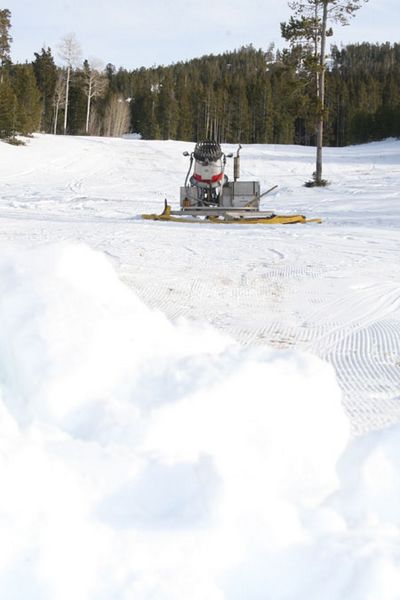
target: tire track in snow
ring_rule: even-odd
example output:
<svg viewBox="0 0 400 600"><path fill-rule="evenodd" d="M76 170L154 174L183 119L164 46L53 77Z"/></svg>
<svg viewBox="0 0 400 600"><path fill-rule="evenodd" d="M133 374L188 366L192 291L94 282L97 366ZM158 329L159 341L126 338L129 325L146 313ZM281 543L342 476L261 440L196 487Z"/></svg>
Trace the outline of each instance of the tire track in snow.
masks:
<svg viewBox="0 0 400 600"><path fill-rule="evenodd" d="M344 405L351 419L355 432L362 433L370 429L372 419L375 427L390 425L400 421L400 350L399 346L400 330L400 320L382 320L354 332L339 342L337 346L323 357L335 367L338 379L344 394ZM398 352L396 357L396 347Z"/></svg>
<svg viewBox="0 0 400 600"><path fill-rule="evenodd" d="M136 277L133 286L148 305L160 309L173 319L181 316L210 323L231 336L244 346L267 345L282 349L292 348L311 352L330 362L336 370L339 383L343 391L344 405L351 420L354 432L359 433L400 421L400 356L398 360L400 333L400 267L380 271L378 265L392 263L399 237L389 232L384 246L364 232L362 237L330 233L311 239L306 229L304 236L295 232L275 239L274 230L268 238L268 246L255 254L250 251L227 260L238 242L233 230L225 239L220 263L209 262L196 244L179 244L179 262L171 254L171 264L180 265L160 272L160 279L151 274L145 279ZM212 249L215 239L211 229L203 232ZM174 252L168 245L167 253Z"/></svg>
<svg viewBox="0 0 400 600"><path fill-rule="evenodd" d="M339 383L344 393L344 404L350 416L355 432L360 433L371 428L371 419L376 427L398 422L400 418L400 368L396 358L400 351L400 288L396 285L386 283L355 291L327 305L311 318L317 325L325 321L329 312L335 316L336 323L331 322L331 329L323 335L319 335L309 346L309 350L331 363L335 368Z"/></svg>
<svg viewBox="0 0 400 600"><path fill-rule="evenodd" d="M297 348L311 351L328 361L335 367L344 396L344 404L353 424L353 432L359 433L375 428L399 422L400 418L400 287L390 282L351 290L345 295L330 301L322 294L316 297L317 288L307 289L307 294L323 306L307 315L307 320L312 326L292 326L278 321L257 329L228 327L229 333L244 345L268 343L278 348ZM307 270L288 267L277 272L272 270L266 277L273 281L305 277ZM312 272L312 279L317 279L317 273Z"/></svg>
<svg viewBox="0 0 400 600"><path fill-rule="evenodd" d="M368 326L372 323L380 320L400 311L400 289L397 285L389 284L377 284L366 289L356 290L325 305L308 317L317 327L319 323L326 323L334 316L336 323L331 322L329 333L320 336L315 342L311 350L321 356L329 353L329 348L338 344L339 341L358 330Z"/></svg>

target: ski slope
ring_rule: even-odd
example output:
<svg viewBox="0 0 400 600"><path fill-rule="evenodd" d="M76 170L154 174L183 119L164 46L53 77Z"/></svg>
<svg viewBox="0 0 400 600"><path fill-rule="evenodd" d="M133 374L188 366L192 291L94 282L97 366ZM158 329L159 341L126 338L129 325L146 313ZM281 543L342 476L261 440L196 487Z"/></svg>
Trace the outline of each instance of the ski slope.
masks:
<svg viewBox="0 0 400 600"><path fill-rule="evenodd" d="M181 151L192 148L188 143L37 136L23 148L0 146L3 167L0 182L0 240L30 245L62 240L82 241L110 256L120 276L149 307L160 309L171 319L182 317L210 324L247 346L262 345L306 350L328 361L334 366L354 432L359 433L399 422L400 337L400 142L393 140L350 148L325 150L325 176L332 184L324 189L306 189L302 185L312 172L314 156L313 148L253 145L242 151L242 179L260 178L262 191L278 183L278 190L264 199L264 208L288 214L294 212L323 218L324 224L289 227L191 225L140 221L141 212L160 212L165 198L175 202L188 165ZM226 145L227 152L236 147Z"/></svg>
<svg viewBox="0 0 400 600"><path fill-rule="evenodd" d="M262 191L278 183L278 191L266 197L263 208L323 218L323 223L290 226L182 224L140 220L141 212L161 212L165 196L173 203L186 174L187 160L181 154L191 144L127 139L74 138L36 135L23 148L0 144L0 598L20 600L237 600L398 600L400 596L400 441L400 141L393 140L356 147L325 150L325 176L332 184L324 189L303 188L313 169L314 150L300 147L246 146L241 153L242 179L260 178Z"/></svg>

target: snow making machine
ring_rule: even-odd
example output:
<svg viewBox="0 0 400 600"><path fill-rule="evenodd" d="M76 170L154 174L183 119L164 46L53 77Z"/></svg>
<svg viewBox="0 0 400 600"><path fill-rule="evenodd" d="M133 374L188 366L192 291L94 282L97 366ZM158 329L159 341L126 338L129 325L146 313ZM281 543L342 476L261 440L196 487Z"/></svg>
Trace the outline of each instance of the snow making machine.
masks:
<svg viewBox="0 0 400 600"><path fill-rule="evenodd" d="M196 143L193 153L183 152L184 156L189 157L189 165L184 185L180 189L180 210L173 210L166 200L163 212L159 214L142 214L143 219L180 222L201 222L205 221L213 223L269 224L282 224L316 222L320 219L307 219L302 215L278 215L270 211L260 210L260 199L277 188L275 186L260 194L260 183L256 181L239 181L240 175L240 144L235 156L231 154L224 154L218 142L211 140L207 140ZM229 182L225 169L228 158L233 158L234 180Z"/></svg>

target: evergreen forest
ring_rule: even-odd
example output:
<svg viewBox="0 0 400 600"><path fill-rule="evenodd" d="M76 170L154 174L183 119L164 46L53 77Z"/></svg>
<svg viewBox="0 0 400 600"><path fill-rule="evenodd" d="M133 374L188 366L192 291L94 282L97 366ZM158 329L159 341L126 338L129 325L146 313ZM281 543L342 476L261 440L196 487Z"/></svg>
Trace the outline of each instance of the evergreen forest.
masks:
<svg viewBox="0 0 400 600"><path fill-rule="evenodd" d="M108 64L104 69L85 61L57 66L51 48L39 49L31 63L13 64L10 57L11 35L11 13L5 9L0 11L0 137L9 139L18 134L27 135L37 132L77 135L119 136L128 132L138 133L145 139L176 139L190 141L213 138L221 142L296 144L315 145L315 95L314 82L302 68L294 49L276 50L271 46L268 50L256 49L251 45L219 55L211 55L166 66L129 70ZM400 44L379 44L361 43L341 47L331 46L326 75L325 146L341 146L400 136ZM68 76L68 96L64 90Z"/></svg>

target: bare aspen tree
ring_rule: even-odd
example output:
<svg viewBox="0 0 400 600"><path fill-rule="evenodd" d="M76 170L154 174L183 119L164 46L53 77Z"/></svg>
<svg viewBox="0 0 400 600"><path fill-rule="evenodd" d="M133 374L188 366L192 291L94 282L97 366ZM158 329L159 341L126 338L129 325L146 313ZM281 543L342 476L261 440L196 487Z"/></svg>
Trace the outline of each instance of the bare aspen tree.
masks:
<svg viewBox="0 0 400 600"><path fill-rule="evenodd" d="M101 136L103 131L102 124L103 126L102 119L96 110L91 110L89 124L89 135L100 136Z"/></svg>
<svg viewBox="0 0 400 600"><path fill-rule="evenodd" d="M88 135L89 131L89 127L91 119L91 105L94 98L101 96L105 93L108 85L108 81L103 69L100 61L93 59L90 61L84 61L84 68L85 90L87 98L86 126L85 130Z"/></svg>
<svg viewBox="0 0 400 600"><path fill-rule="evenodd" d="M130 121L130 114L129 101L123 98L122 96L114 94L111 98L105 112L104 123L104 136L118 137L129 131Z"/></svg>
<svg viewBox="0 0 400 600"><path fill-rule="evenodd" d="M309 72L315 75L317 108L316 113L316 170L314 176L314 181L309 183L315 185L323 185L327 183L322 178L322 154L325 111L325 91L326 51L327 37L333 36L333 29L327 26L333 22L342 25L348 25L349 21L367 0L292 0L288 4L293 13L287 23L281 23L282 36L294 47L301 45L303 49L303 62Z"/></svg>
<svg viewBox="0 0 400 600"><path fill-rule="evenodd" d="M64 121L63 132L65 136L67 130L68 112L69 94L70 80L72 68L76 65L80 58L81 54L81 48L74 33L72 33L67 35L62 39L58 49L59 56L66 64L65 96L65 102Z"/></svg>
<svg viewBox="0 0 400 600"><path fill-rule="evenodd" d="M58 119L59 109L64 106L65 100L65 79L66 73L63 71L59 71L58 74L54 93L53 100L54 115L53 132L55 134L57 134Z"/></svg>

